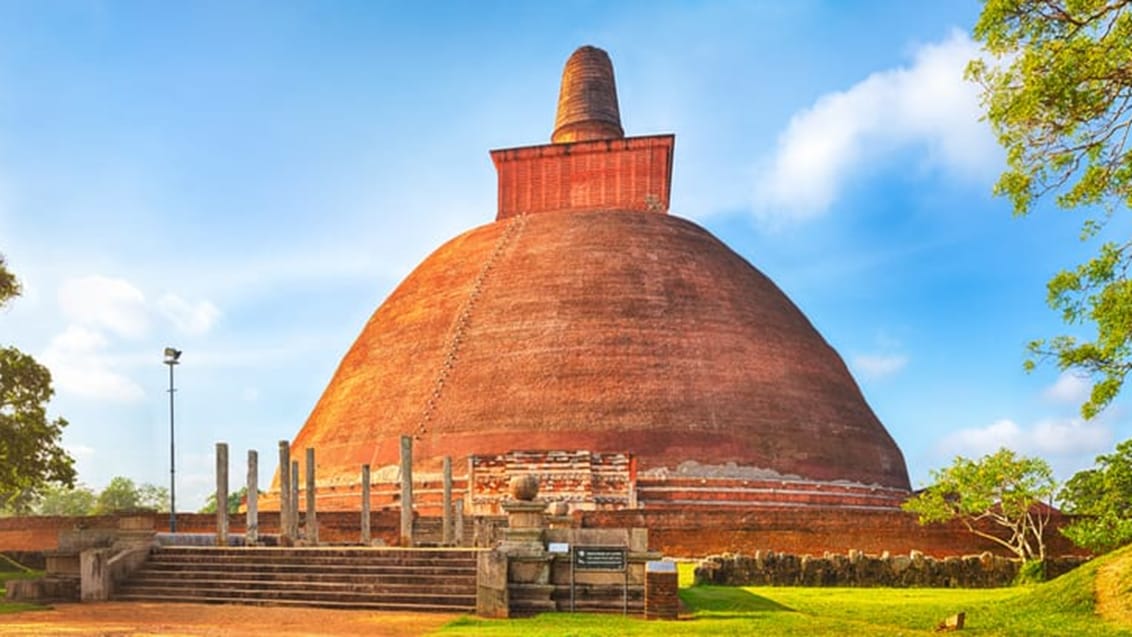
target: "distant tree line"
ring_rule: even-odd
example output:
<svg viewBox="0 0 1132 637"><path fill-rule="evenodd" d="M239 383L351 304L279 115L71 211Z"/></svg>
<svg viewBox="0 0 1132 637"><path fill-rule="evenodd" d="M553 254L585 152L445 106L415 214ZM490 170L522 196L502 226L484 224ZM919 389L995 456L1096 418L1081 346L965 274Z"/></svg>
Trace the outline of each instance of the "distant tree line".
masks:
<svg viewBox="0 0 1132 637"><path fill-rule="evenodd" d="M47 486L40 491L33 500L21 503L21 507L5 509L2 514L9 515L78 516L111 514L117 512L142 510L169 511L169 498L168 489L147 483L138 484L128 478L119 476L113 478L105 488L98 492L80 483L72 488L64 486Z"/></svg>

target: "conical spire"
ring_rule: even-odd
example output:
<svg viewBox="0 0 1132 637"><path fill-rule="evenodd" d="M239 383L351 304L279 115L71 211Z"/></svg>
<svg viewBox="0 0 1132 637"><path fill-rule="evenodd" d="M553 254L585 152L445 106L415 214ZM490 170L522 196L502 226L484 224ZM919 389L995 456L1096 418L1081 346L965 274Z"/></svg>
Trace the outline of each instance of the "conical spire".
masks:
<svg viewBox="0 0 1132 637"><path fill-rule="evenodd" d="M565 143L591 140L624 138L624 133L621 125L612 64L610 58L604 50L591 46L584 46L577 49L567 61L563 72L554 131L551 137L552 143Z"/></svg>

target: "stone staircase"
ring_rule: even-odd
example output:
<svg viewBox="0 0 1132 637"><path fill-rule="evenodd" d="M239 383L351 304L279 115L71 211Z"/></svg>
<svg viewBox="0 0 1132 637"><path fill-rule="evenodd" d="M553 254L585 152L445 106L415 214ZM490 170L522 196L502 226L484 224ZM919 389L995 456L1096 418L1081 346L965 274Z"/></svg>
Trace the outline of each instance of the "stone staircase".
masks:
<svg viewBox="0 0 1132 637"><path fill-rule="evenodd" d="M330 608L466 613L476 611L476 550L463 549L335 548L318 547L268 548L163 547L154 551L145 566L119 585L112 598L123 601L190 602L266 605L317 606Z"/></svg>

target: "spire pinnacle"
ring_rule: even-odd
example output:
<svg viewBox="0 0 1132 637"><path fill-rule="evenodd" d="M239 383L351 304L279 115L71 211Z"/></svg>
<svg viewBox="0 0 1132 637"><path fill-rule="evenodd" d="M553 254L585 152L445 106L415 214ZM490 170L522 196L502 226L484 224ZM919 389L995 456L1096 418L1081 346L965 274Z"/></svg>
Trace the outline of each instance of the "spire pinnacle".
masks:
<svg viewBox="0 0 1132 637"><path fill-rule="evenodd" d="M554 130L551 137L552 143L566 143L591 140L624 138L624 133L621 125L612 64L608 55L604 50L591 46L581 46L570 56L563 71Z"/></svg>

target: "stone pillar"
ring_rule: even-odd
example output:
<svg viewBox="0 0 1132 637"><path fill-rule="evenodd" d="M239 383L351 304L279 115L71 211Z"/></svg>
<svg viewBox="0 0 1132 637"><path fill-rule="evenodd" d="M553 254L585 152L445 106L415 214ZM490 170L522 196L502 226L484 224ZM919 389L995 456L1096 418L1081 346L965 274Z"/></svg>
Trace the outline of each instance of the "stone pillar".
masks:
<svg viewBox="0 0 1132 637"><path fill-rule="evenodd" d="M464 502L463 498L457 498L454 506L455 510L454 533L454 542L456 546L464 546Z"/></svg>
<svg viewBox="0 0 1132 637"><path fill-rule="evenodd" d="M508 580L508 559L506 554L498 550L477 552L477 585L476 614L481 617L498 618L506 618L510 616L509 608L510 604Z"/></svg>
<svg viewBox="0 0 1132 637"><path fill-rule="evenodd" d="M361 541L363 545L369 546L372 542L370 512L371 508L370 495L371 482L370 473L370 465L364 464L362 467L362 492L361 515Z"/></svg>
<svg viewBox="0 0 1132 637"><path fill-rule="evenodd" d="M452 465L450 456L443 456L443 487L442 532L442 544L445 546L451 546L453 541L452 524Z"/></svg>
<svg viewBox="0 0 1132 637"><path fill-rule="evenodd" d="M226 547L228 543L228 475L229 471L228 460L228 445L222 441L215 444L216 452L216 490L215 495L217 508L216 513L216 546Z"/></svg>
<svg viewBox="0 0 1132 637"><path fill-rule="evenodd" d="M247 454L247 471L246 488L247 498L245 544L250 547L258 544L258 454L256 450L249 450Z"/></svg>
<svg viewBox="0 0 1132 637"><path fill-rule="evenodd" d="M316 470L315 459L315 448L306 448L306 538L312 545L317 545L319 541L318 536L318 526L316 514L316 509L315 474Z"/></svg>
<svg viewBox="0 0 1132 637"><path fill-rule="evenodd" d="M400 546L410 547L414 545L413 538L412 453L412 438L408 436L401 436L400 441L401 498L400 503L401 508L400 525Z"/></svg>
<svg viewBox="0 0 1132 637"><path fill-rule="evenodd" d="M80 601L104 601L109 600L112 593L113 583L109 561L113 555L113 551L109 549L88 549L80 552ZM9 594L9 599L13 598Z"/></svg>
<svg viewBox="0 0 1132 637"><path fill-rule="evenodd" d="M644 599L644 613L646 619L654 619L673 620L677 619L679 603L678 592L678 575L675 562L651 561L646 563Z"/></svg>
<svg viewBox="0 0 1132 637"><path fill-rule="evenodd" d="M535 500L539 486L538 479L531 475L513 477L510 487L512 499L504 501L501 505L508 517L508 527L504 532L504 539L497 550L506 555L508 562L508 603L512 611L524 614L543 612L553 612L558 607L552 597L555 586L550 583L550 564L553 558L546 550L543 541L546 526L545 511L547 503Z"/></svg>
<svg viewBox="0 0 1132 637"><path fill-rule="evenodd" d="M286 545L294 539L290 534L290 519L293 514L290 504L291 481L290 466L289 442L284 440L278 442L279 452L279 471L280 479L279 483L280 489L279 501L280 505L279 532L281 539L281 545Z"/></svg>
<svg viewBox="0 0 1132 637"><path fill-rule="evenodd" d="M289 495L291 513L289 534L292 539L299 540L299 531L298 531L300 515L299 498L299 485L300 479L299 464L298 460L291 460L291 491Z"/></svg>

